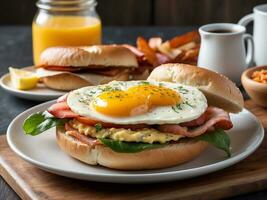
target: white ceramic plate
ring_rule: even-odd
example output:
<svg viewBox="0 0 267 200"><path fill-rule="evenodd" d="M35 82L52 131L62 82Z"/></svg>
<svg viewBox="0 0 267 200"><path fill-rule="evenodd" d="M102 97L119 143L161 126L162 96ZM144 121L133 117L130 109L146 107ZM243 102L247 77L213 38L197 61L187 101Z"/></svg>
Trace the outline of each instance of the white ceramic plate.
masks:
<svg viewBox="0 0 267 200"><path fill-rule="evenodd" d="M65 94L65 92L54 90L48 88L43 85L38 83L37 87L33 89L27 90L19 90L13 87L12 87L10 74L8 73L1 77L0 82L1 87L11 94L21 98L33 100L38 101L45 101L58 98L60 96L64 94ZM34 67L25 67L27 68L22 68L25 70L34 71Z"/></svg>
<svg viewBox="0 0 267 200"><path fill-rule="evenodd" d="M44 110L55 101L50 101L34 107L22 113L14 119L8 128L7 133L8 142L13 151L25 160L42 169L60 175L79 179L83 179L93 181L124 183L141 183L165 181L185 179L213 172L225 168L242 160L255 151L262 141L264 136L264 130L261 124L253 114L244 109L241 113L231 116L234 126L235 127L228 132L231 138L232 153L232 157L227 159L223 152L211 146L196 159L183 165L159 170L129 171L125 171L113 170L98 166L90 166L72 158L59 149L56 143L55 134L55 129L51 129L44 133L37 136L32 136L24 135L22 128L22 125L25 118L32 113Z"/></svg>

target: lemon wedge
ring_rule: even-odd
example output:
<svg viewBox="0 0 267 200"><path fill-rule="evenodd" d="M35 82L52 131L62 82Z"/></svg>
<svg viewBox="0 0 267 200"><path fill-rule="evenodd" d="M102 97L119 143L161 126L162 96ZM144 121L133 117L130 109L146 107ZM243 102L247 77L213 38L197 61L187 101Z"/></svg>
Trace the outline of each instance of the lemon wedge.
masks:
<svg viewBox="0 0 267 200"><path fill-rule="evenodd" d="M10 67L9 66L9 71L11 76L11 80L13 87L14 87L20 90L26 90L31 89L37 86L38 78L35 73L28 71L14 68Z"/></svg>

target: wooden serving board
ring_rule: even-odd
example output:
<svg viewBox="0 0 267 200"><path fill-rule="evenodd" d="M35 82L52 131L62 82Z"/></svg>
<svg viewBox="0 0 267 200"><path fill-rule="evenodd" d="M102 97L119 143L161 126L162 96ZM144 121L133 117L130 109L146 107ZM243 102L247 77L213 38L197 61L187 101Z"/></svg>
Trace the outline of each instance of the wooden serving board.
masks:
<svg viewBox="0 0 267 200"><path fill-rule="evenodd" d="M5 136L0 136L0 174L6 181L18 194L23 199L44 199L48 200L61 199L69 200L80 199L125 199L129 200L144 199L151 199L155 200L160 199L164 200L171 199L215 199L237 195L267 188L267 137L255 153L243 161L229 168L214 173L191 179L173 182L152 184L134 185L120 184L100 183L76 180L59 176L43 171L24 161L14 154L8 146L6 140ZM246 101L246 108L253 112L262 122L266 133L267 129L267 110L257 106L251 101Z"/></svg>

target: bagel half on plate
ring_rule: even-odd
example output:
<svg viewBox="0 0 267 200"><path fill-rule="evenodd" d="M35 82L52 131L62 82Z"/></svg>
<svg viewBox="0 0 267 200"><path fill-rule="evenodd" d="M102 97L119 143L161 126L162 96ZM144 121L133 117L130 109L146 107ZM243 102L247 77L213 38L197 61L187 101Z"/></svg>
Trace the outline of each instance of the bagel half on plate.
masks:
<svg viewBox="0 0 267 200"><path fill-rule="evenodd" d="M121 45L93 45L95 46L75 47L52 47L43 51L40 57L40 61L36 67L37 74L45 85L46 86L53 89L67 91L90 85L95 85L104 84L114 80L119 80L124 81L132 79L146 79L149 74L148 70L139 68L137 59L134 53L127 48Z"/></svg>
<svg viewBox="0 0 267 200"><path fill-rule="evenodd" d="M179 64L164 64L153 70L147 81L113 81L108 84L84 87L73 91L61 97L44 112L34 113L25 120L23 128L26 134L36 135L56 125L57 142L61 149L71 156L85 163L92 165L101 165L109 168L125 170L138 170L164 168L174 166L192 160L204 151L206 147L210 144L225 152L226 157L231 156L230 147L230 138L225 131L234 127L228 114L241 112L244 103L243 98L238 88L226 77L211 71L194 66Z"/></svg>

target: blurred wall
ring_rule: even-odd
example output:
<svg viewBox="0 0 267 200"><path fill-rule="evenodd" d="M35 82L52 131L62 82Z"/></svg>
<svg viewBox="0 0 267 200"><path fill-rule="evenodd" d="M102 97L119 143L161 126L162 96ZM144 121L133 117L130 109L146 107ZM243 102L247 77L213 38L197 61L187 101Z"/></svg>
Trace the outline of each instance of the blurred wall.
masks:
<svg viewBox="0 0 267 200"><path fill-rule="evenodd" d="M104 25L158 25L162 26L187 25L199 25L214 22L236 22L243 16L251 12L254 6L257 5L267 3L267 0L98 0L97 10L101 17ZM0 8L0 25L30 25L36 10L35 4L36 0L2 0Z"/></svg>

